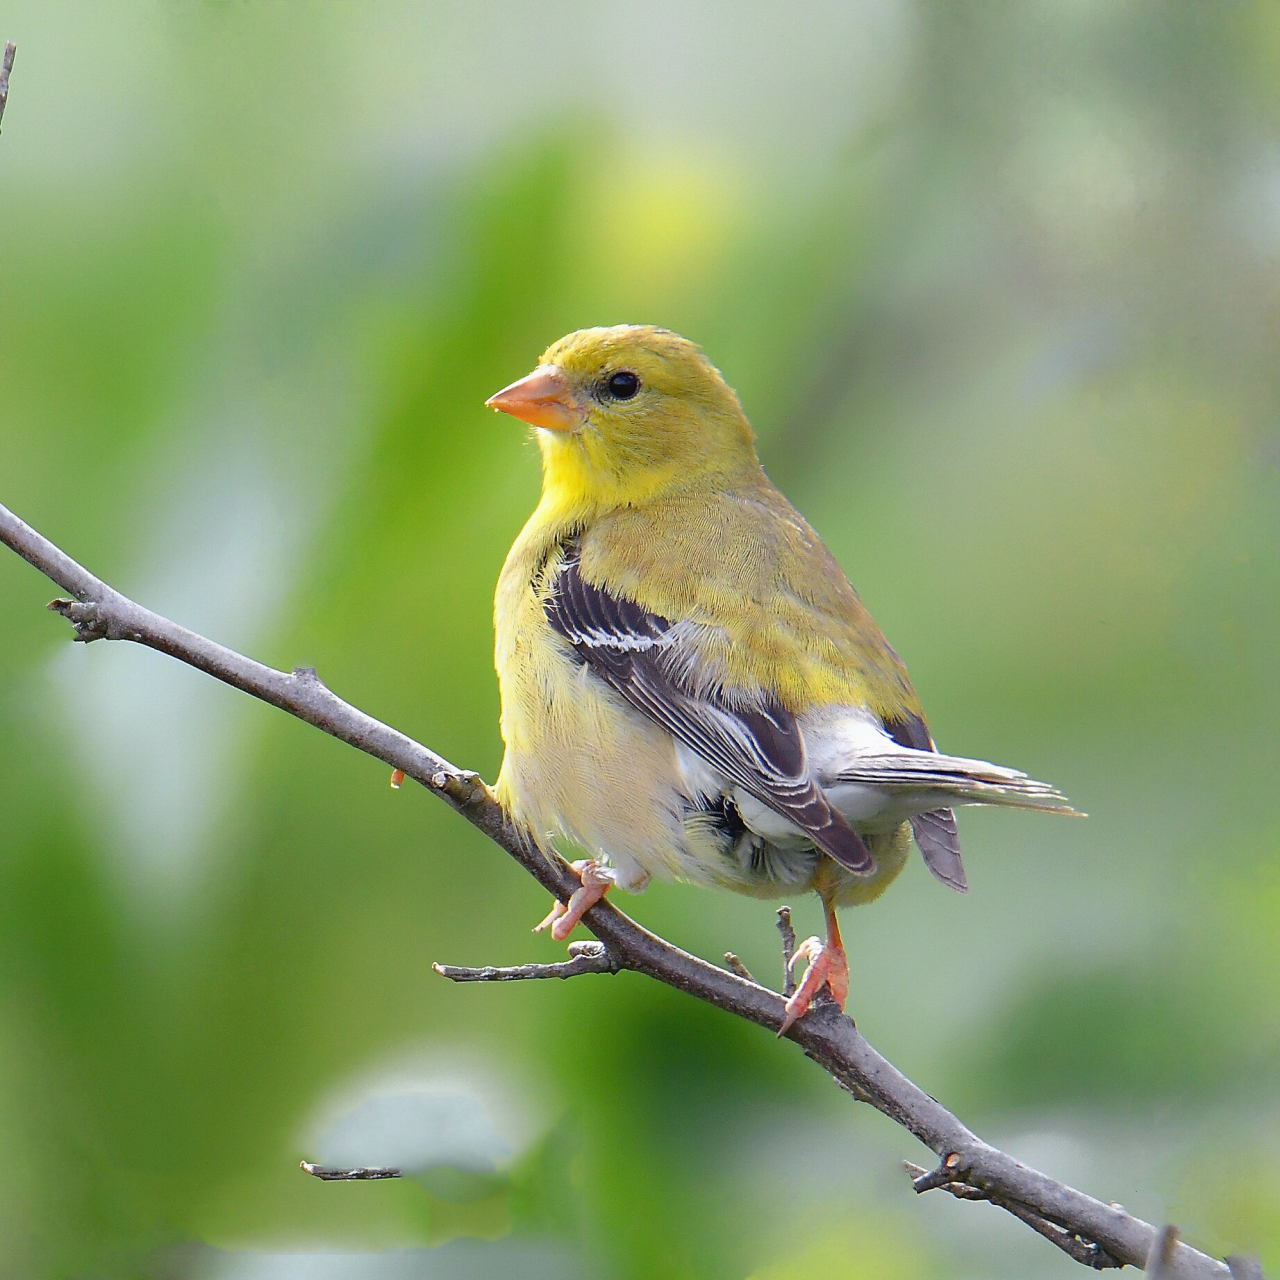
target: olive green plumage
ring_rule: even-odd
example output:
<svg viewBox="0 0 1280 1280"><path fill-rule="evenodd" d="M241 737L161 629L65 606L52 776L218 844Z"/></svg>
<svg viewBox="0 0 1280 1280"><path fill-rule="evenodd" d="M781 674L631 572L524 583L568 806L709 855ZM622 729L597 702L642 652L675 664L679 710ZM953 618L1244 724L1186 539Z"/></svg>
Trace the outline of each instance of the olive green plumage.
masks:
<svg viewBox="0 0 1280 1280"><path fill-rule="evenodd" d="M865 901L881 892L905 863L912 818L969 802L1063 809L1058 793L1013 771L934 754L919 701L903 666L821 539L764 474L739 399L697 347L674 334L644 325L572 333L549 348L535 373L490 402L536 423L544 473L543 498L514 545L501 575L495 604L496 648L506 752L497 790L504 807L545 845L561 836L614 867L623 887L639 888L654 874L706 882L764 896L812 886L828 900ZM949 883L964 887L953 825L916 836L955 864Z"/></svg>

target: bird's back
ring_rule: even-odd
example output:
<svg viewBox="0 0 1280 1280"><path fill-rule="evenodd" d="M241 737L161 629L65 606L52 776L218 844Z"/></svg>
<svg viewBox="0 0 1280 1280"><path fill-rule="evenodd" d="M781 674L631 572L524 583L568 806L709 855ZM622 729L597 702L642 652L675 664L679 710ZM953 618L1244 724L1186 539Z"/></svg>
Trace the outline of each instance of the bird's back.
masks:
<svg viewBox="0 0 1280 1280"><path fill-rule="evenodd" d="M583 576L630 597L651 612L675 622L699 624L698 646L711 678L733 690L771 690L797 716L825 703L866 706L883 719L920 717L920 704L902 663L819 536L759 468L732 486L695 483L641 506L615 509L592 522L581 538Z"/></svg>

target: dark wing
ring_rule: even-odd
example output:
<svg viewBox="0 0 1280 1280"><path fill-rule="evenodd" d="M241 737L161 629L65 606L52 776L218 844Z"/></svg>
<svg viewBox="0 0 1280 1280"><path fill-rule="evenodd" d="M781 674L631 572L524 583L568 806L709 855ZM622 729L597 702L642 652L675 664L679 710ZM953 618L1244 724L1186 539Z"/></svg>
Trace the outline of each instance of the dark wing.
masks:
<svg viewBox="0 0 1280 1280"><path fill-rule="evenodd" d="M943 883L962 893L967 891L967 881L962 863L956 819L951 809L938 809L911 818L913 836L931 873ZM884 726L887 733L901 745L924 751L932 751L936 749L925 722L918 716L910 715L905 718L885 721Z"/></svg>
<svg viewBox="0 0 1280 1280"><path fill-rule="evenodd" d="M871 874L876 865L862 840L835 811L809 775L804 743L795 716L768 697L750 706L735 706L721 694L699 694L686 676L689 650L670 621L588 582L581 574L579 551L571 543L550 582L544 610L552 627L572 645L579 659L634 706L752 796L803 830L818 847L856 874Z"/></svg>

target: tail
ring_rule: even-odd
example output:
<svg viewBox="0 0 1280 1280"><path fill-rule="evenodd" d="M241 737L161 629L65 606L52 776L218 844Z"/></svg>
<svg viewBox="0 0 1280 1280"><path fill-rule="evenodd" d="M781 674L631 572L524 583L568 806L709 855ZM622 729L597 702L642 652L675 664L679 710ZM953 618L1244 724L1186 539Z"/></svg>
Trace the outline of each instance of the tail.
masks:
<svg viewBox="0 0 1280 1280"><path fill-rule="evenodd" d="M951 804L981 804L1057 813L1070 816L1082 816L1057 789L1049 784L1032 779L1022 772L982 761L950 756L928 751L906 749L879 755L860 755L841 768L838 781L904 791L924 790L950 800Z"/></svg>

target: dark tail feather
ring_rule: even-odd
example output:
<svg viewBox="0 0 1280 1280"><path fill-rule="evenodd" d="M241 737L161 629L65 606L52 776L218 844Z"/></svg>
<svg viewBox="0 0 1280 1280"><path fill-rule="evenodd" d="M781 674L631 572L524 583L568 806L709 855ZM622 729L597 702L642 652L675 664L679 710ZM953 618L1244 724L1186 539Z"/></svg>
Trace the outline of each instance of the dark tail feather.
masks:
<svg viewBox="0 0 1280 1280"><path fill-rule="evenodd" d="M938 880L961 893L967 892L967 882L961 858L956 819L951 809L940 809L917 815L911 819L912 833L929 870Z"/></svg>

